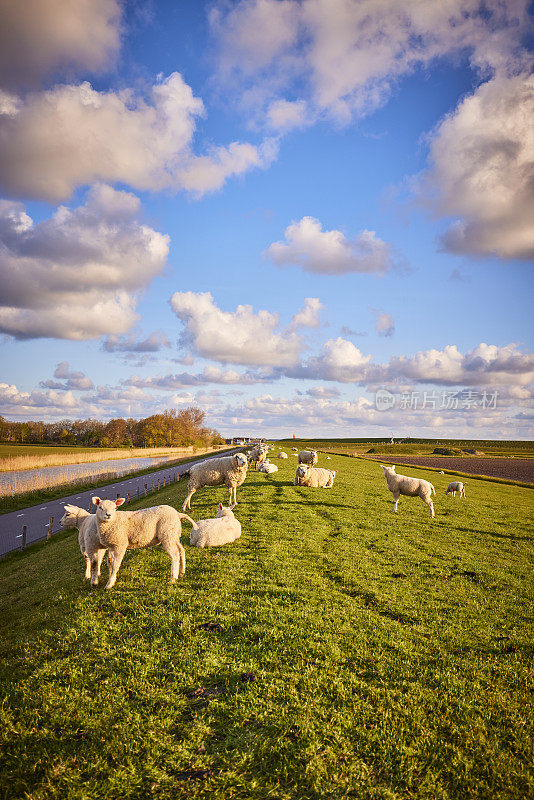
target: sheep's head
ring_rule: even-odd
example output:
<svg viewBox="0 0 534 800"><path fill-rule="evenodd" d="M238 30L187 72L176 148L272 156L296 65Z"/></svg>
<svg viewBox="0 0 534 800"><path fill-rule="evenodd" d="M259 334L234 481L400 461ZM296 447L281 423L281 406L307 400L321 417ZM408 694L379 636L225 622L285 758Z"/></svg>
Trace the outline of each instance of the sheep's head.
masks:
<svg viewBox="0 0 534 800"><path fill-rule="evenodd" d="M70 504L64 505L65 513L60 521L60 525L65 528L72 527L76 526L79 514L86 515L89 513L83 511L85 510Z"/></svg>
<svg viewBox="0 0 534 800"><path fill-rule="evenodd" d="M103 500L98 497L93 497L92 500L93 504L97 507L96 514L97 520L100 522L111 522L118 507L125 502L125 498L119 498L115 501L105 499Z"/></svg>
<svg viewBox="0 0 534 800"><path fill-rule="evenodd" d="M216 514L216 518L221 518L227 516L233 516L233 510L237 504L233 504L233 505L225 508L220 502Z"/></svg>
<svg viewBox="0 0 534 800"><path fill-rule="evenodd" d="M242 467L248 464L247 459L247 458L245 454L241 453L237 453L235 456L235 462L237 467Z"/></svg>
<svg viewBox="0 0 534 800"><path fill-rule="evenodd" d="M381 467L384 471L384 473L391 471L391 472L395 472L395 466L393 465L384 465L380 464Z"/></svg>
<svg viewBox="0 0 534 800"><path fill-rule="evenodd" d="M307 473L309 469L309 466L304 464L299 464L297 468L296 473L298 477L304 477Z"/></svg>

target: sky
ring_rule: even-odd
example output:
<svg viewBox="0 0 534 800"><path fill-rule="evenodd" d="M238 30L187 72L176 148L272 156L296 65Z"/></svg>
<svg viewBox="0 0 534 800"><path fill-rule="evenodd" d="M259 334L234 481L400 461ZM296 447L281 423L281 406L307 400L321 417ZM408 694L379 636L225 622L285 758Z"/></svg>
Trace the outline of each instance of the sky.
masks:
<svg viewBox="0 0 534 800"><path fill-rule="evenodd" d="M1 340L0 413L9 420L141 417L195 404L206 412L206 423L226 435L329 437L533 438L532 268L534 259L534 95L532 18L526 0L215 0L70 0L0 0L0 329Z"/></svg>

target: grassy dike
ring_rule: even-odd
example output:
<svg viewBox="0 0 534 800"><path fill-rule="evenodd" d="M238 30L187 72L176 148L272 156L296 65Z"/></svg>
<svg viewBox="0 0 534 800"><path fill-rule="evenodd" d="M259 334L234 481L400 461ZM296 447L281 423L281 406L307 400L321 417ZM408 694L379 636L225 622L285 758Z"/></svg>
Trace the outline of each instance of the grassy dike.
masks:
<svg viewBox="0 0 534 800"><path fill-rule="evenodd" d="M391 514L391 498L377 464L334 456L321 464L340 470L333 490L294 488L295 457L279 463L280 472L269 476L251 472L237 494L244 535L234 544L208 551L187 548L187 573L174 587L169 584L169 558L159 550L128 552L112 592L90 591L83 583L83 566L74 533L63 534L27 553L12 555L0 563L0 617L2 701L0 715L0 797L6 800L147 798L313 800L348 798L524 798L534 795L532 720L533 653L532 490L471 479L467 501L443 495L450 477L417 471L436 485L436 520L418 499L400 499L398 516ZM225 489L204 489L193 497L193 517L213 516L217 502L226 498ZM180 507L185 495L185 480L130 507L164 503Z"/></svg>

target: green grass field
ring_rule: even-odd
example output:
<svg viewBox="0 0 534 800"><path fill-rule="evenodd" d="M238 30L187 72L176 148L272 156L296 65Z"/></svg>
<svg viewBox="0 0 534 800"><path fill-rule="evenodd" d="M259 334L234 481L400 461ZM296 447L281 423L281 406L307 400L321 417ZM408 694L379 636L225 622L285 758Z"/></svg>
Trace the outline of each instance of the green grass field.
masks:
<svg viewBox="0 0 534 800"><path fill-rule="evenodd" d="M434 522L420 499L403 498L395 517L382 472L375 463L334 456L319 463L340 470L333 490L293 487L296 458L278 462L281 471L268 477L251 471L238 493L237 515L244 528L239 541L211 551L189 548L186 524L187 576L171 587L169 558L159 549L128 553L113 591L87 589L75 533L68 532L0 563L2 697L0 716L0 796L5 800L111 800L115 798L180 798L212 800L285 800L434 798L533 798L533 671L532 490L471 479L466 502L443 495L450 477L417 471L436 485ZM193 517L209 517L228 495L223 488L202 490L193 497ZM169 503L180 508L187 487L183 481L138 504Z"/></svg>
<svg viewBox="0 0 534 800"><path fill-rule="evenodd" d="M320 451L348 455L357 454L361 455L366 454L372 447L376 454L403 455L431 455L436 447L445 447L460 450L464 448L478 450L491 457L534 457L534 441L458 440L443 440L438 446L435 440L420 440L391 444L371 439L366 440L360 439L316 439L312 440L302 439L287 439L275 443L286 448L295 446L301 449L308 447L316 449ZM466 453L465 457L470 458Z"/></svg>

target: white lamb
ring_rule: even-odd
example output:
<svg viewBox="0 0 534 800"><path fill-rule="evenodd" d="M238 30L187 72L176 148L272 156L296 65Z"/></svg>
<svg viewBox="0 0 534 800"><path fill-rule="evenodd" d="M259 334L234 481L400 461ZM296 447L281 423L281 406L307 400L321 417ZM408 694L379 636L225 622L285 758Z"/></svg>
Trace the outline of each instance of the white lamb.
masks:
<svg viewBox="0 0 534 800"><path fill-rule="evenodd" d="M91 579L92 585L97 585L102 562L106 549L100 542L95 514L91 514L86 510L67 503L64 507L65 513L60 521L60 525L65 528L74 527L78 529L78 540L81 552L85 559L85 580Z"/></svg>
<svg viewBox="0 0 534 800"><path fill-rule="evenodd" d="M384 471L385 478L389 489L393 495L393 512L397 513L397 507L398 501L401 495L410 496L419 496L430 509L432 519L435 515L431 494L436 495L434 486L428 481L396 474L395 470L395 466L390 466L380 465Z"/></svg>
<svg viewBox="0 0 534 800"><path fill-rule="evenodd" d="M268 448L264 445L258 444L252 450L249 457L249 461L260 462L264 460L267 456L268 452Z"/></svg>
<svg viewBox="0 0 534 800"><path fill-rule="evenodd" d="M450 482L446 491L446 495L452 494L454 498L457 492L459 492L459 496L465 498L465 483L459 482Z"/></svg>
<svg viewBox="0 0 534 800"><path fill-rule="evenodd" d="M197 529L191 532L190 541L190 545L203 548L206 547L218 546L232 542L241 536L241 524L235 517L233 513L234 506L230 507L224 507L220 502L215 518L211 519L201 520L197 521Z"/></svg>
<svg viewBox="0 0 534 800"><path fill-rule="evenodd" d="M226 485L229 490L229 506L236 505L236 489L245 481L248 465L247 458L242 452L234 455L209 459L193 465L185 475L189 475L188 488L188 495L183 504L183 511L191 508L190 502L193 494L200 488L207 486L217 486Z"/></svg>
<svg viewBox="0 0 534 800"><path fill-rule="evenodd" d="M277 456L277 458L282 459L287 459L288 457L287 453L283 452L280 452Z"/></svg>
<svg viewBox="0 0 534 800"><path fill-rule="evenodd" d="M181 530L181 519L187 519L196 529L196 523L187 515L179 512L170 506L164 505L133 511L117 511L117 508L125 502L125 498L119 498L115 501L109 500L102 500L98 497L93 497L92 502L97 507L96 518L99 539L102 547L109 548L110 575L105 589L113 588L117 578L117 574L127 549L138 549L161 544L171 559L171 582L184 575L186 567L185 551L180 542ZM93 581L93 563L92 565L92 584L97 585L98 575Z"/></svg>
<svg viewBox="0 0 534 800"><path fill-rule="evenodd" d="M304 464L299 464L297 468L294 480L294 485L306 486L316 488L332 488L337 471L314 467Z"/></svg>
<svg viewBox="0 0 534 800"><path fill-rule="evenodd" d="M298 453L298 460L299 464L303 463L313 467L318 461L318 456L317 451L313 450L309 451L307 450L303 450Z"/></svg>
<svg viewBox="0 0 534 800"><path fill-rule="evenodd" d="M262 472L266 474L270 474L278 471L278 467L274 464L268 459L264 459L266 460L257 463L256 467L256 471Z"/></svg>

